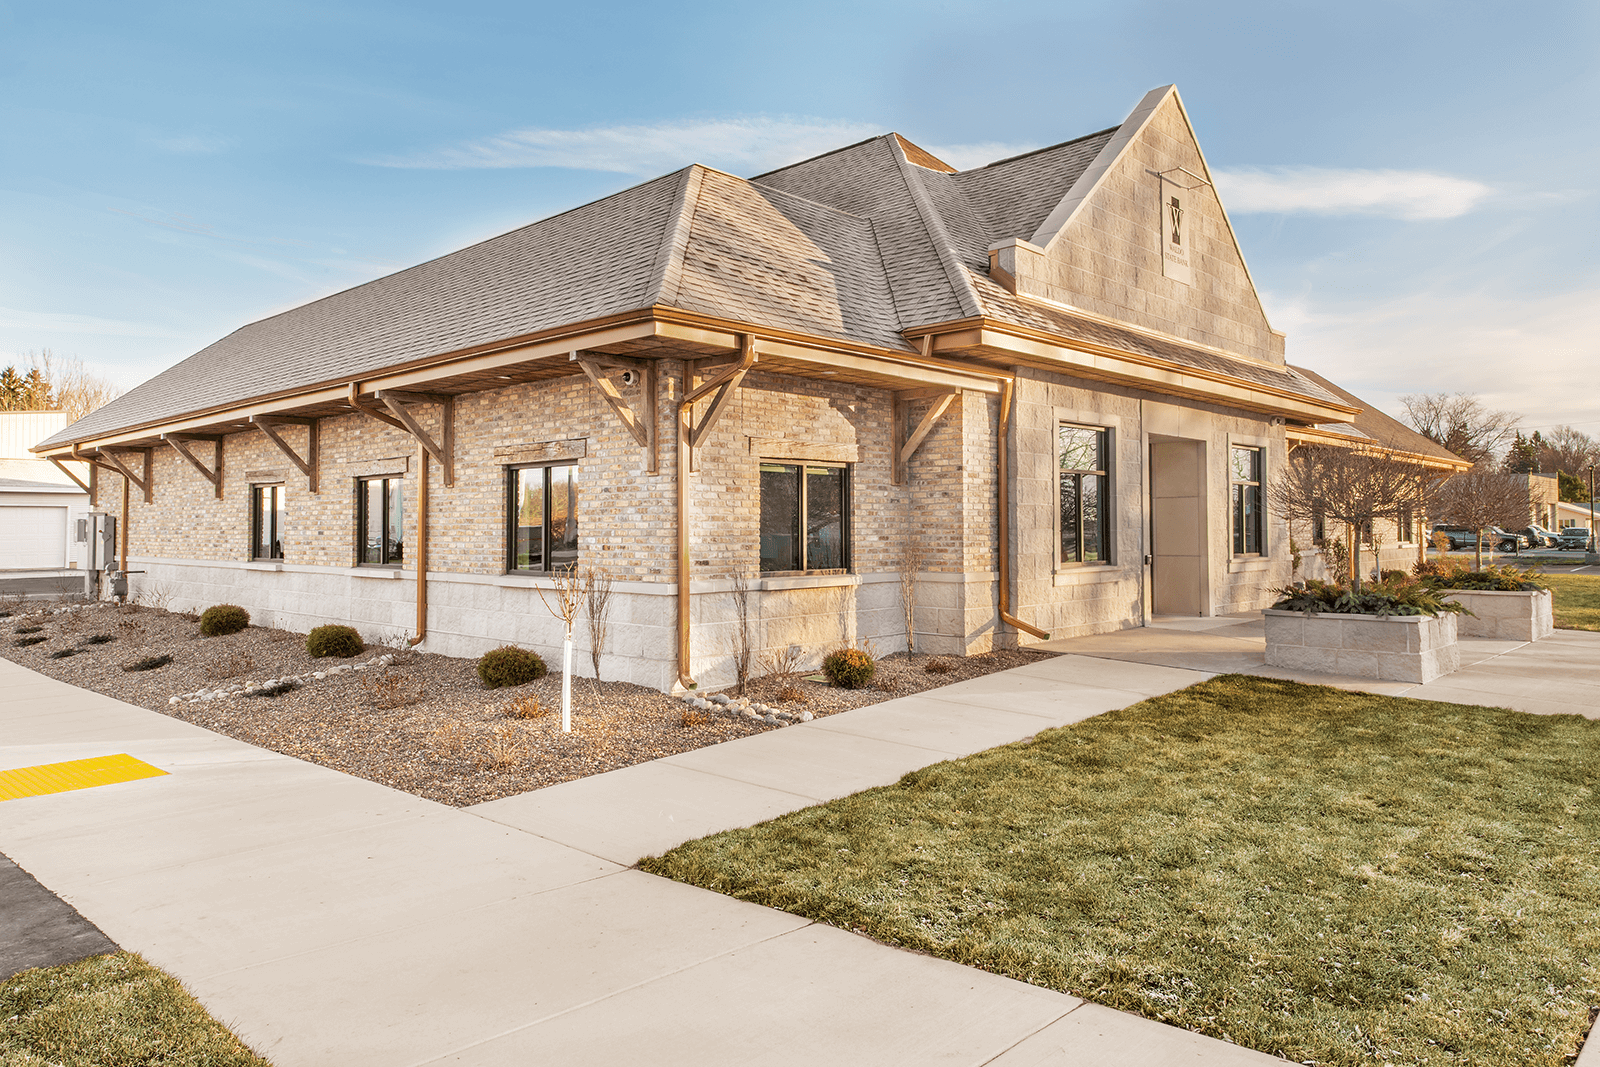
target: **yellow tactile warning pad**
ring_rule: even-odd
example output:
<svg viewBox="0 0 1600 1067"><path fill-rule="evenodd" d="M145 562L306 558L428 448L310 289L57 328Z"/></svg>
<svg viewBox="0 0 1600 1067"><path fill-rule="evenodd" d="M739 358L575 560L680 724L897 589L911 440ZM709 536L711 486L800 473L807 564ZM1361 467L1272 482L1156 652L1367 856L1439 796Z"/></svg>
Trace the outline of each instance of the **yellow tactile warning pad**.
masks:
<svg viewBox="0 0 1600 1067"><path fill-rule="evenodd" d="M0 771L0 801L63 792L164 775L169 773L126 754L117 754Z"/></svg>

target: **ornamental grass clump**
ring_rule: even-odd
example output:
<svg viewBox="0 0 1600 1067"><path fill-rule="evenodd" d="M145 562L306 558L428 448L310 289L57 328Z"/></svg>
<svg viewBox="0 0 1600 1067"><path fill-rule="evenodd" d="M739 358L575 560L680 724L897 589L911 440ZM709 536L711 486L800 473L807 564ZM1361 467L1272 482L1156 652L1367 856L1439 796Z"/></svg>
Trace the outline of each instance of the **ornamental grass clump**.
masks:
<svg viewBox="0 0 1600 1067"><path fill-rule="evenodd" d="M209 637L224 636L242 631L250 625L250 616L248 610L236 605L222 604L210 607L200 616L199 626L202 636Z"/></svg>
<svg viewBox="0 0 1600 1067"><path fill-rule="evenodd" d="M828 654L822 664L823 672L836 687L846 689L863 689L871 683L876 672L876 666L872 658L864 650L853 648L840 648Z"/></svg>
<svg viewBox="0 0 1600 1067"><path fill-rule="evenodd" d="M477 667L477 673L484 686L491 689L524 685L545 676L547 672L547 666L541 657L534 652L508 645L490 651L480 658Z"/></svg>
<svg viewBox="0 0 1600 1067"><path fill-rule="evenodd" d="M1462 567L1447 569L1424 563L1418 565L1415 572L1418 579L1431 588L1439 590L1514 591L1536 591L1546 588L1535 577L1533 571L1506 565L1488 565L1478 570L1468 570Z"/></svg>
<svg viewBox="0 0 1600 1067"><path fill-rule="evenodd" d="M1437 616L1441 614L1473 614L1462 605L1444 598L1439 590L1408 576L1392 574L1358 588L1314 579L1307 581L1303 587L1283 587L1273 591L1281 598L1273 607L1279 610L1299 611L1307 615L1323 613L1338 614L1366 614L1380 616Z"/></svg>
<svg viewBox="0 0 1600 1067"><path fill-rule="evenodd" d="M354 628L345 625L329 624L316 627L308 633L306 641L307 653L314 658L336 657L347 658L359 655L364 651L365 646L359 634Z"/></svg>

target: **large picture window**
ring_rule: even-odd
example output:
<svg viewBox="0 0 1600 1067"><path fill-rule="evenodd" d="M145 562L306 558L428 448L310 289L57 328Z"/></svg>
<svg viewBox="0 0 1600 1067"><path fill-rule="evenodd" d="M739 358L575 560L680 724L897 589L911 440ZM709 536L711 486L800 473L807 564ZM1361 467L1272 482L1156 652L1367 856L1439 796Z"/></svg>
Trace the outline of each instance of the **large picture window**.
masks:
<svg viewBox="0 0 1600 1067"><path fill-rule="evenodd" d="M357 541L358 563L364 565L400 565L404 559L404 532L403 479L396 477L357 480Z"/></svg>
<svg viewBox="0 0 1600 1067"><path fill-rule="evenodd" d="M760 469L760 566L761 572L793 572L847 569L848 565L848 470L841 464L761 462Z"/></svg>
<svg viewBox="0 0 1600 1067"><path fill-rule="evenodd" d="M1264 449L1256 447L1231 447L1230 452L1231 518L1233 538L1233 554L1238 555L1258 555L1264 553L1264 514L1262 504L1262 490L1264 459Z"/></svg>
<svg viewBox="0 0 1600 1067"><path fill-rule="evenodd" d="M1109 430L1061 424L1058 429L1060 532L1060 560L1062 564L1110 563L1109 460Z"/></svg>
<svg viewBox="0 0 1600 1067"><path fill-rule="evenodd" d="M251 556L257 560L280 560L284 559L283 542L286 520L286 505L283 485L252 487L252 515Z"/></svg>
<svg viewBox="0 0 1600 1067"><path fill-rule="evenodd" d="M578 554L577 526L576 522L578 479L575 464L508 468L508 571L543 572L576 566Z"/></svg>

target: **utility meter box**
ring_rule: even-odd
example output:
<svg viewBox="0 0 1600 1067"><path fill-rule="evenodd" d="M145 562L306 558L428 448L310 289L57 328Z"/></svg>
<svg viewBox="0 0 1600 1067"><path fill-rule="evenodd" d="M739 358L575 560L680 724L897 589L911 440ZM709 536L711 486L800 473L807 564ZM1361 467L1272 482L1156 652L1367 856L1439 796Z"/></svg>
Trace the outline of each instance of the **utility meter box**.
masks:
<svg viewBox="0 0 1600 1067"><path fill-rule="evenodd" d="M88 517L93 526L90 541L90 569L94 571L115 570L117 565L117 517L111 514L93 513Z"/></svg>

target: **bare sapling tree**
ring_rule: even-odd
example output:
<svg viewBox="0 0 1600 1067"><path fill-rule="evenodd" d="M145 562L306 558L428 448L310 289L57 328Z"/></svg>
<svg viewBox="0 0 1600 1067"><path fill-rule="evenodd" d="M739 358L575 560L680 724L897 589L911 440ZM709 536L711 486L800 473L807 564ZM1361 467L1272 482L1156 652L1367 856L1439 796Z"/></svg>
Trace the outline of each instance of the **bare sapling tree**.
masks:
<svg viewBox="0 0 1600 1067"><path fill-rule="evenodd" d="M750 616L750 586L748 577L743 570L737 570L733 573L731 595L735 613L732 657L736 680L736 694L743 696L750 677L755 654L755 645Z"/></svg>
<svg viewBox="0 0 1600 1067"><path fill-rule="evenodd" d="M1516 474L1492 469L1487 463L1479 463L1468 471L1451 478L1441 486L1435 513L1445 522L1475 530L1475 570L1482 570L1484 532L1490 526L1503 526L1513 529L1525 526L1529 520L1530 503L1526 479Z"/></svg>
<svg viewBox="0 0 1600 1067"><path fill-rule="evenodd" d="M1360 532L1382 521L1400 522L1403 512L1414 508L1426 513L1435 485L1424 467L1398 459L1388 452L1327 445L1306 445L1295 448L1281 474L1269 487L1268 498L1272 506L1290 523L1312 524L1319 515L1326 521L1346 524L1358 532L1353 541L1350 575L1357 591L1361 583Z"/></svg>
<svg viewBox="0 0 1600 1067"><path fill-rule="evenodd" d="M922 537L913 535L905 541L898 566L898 573L906 633L908 662L914 654L914 618L917 595L918 577L928 558L928 545Z"/></svg>
<svg viewBox="0 0 1600 1067"><path fill-rule="evenodd" d="M553 587L553 600L547 599L542 588L536 587L539 597L551 614L563 622L564 628L561 698L561 733L571 732L571 684L574 622L585 600L585 582L574 565L551 571Z"/></svg>
<svg viewBox="0 0 1600 1067"><path fill-rule="evenodd" d="M609 613L611 597L613 590L613 579L609 572L600 567L589 567L583 580L586 602L585 611L590 641L590 651L595 680L600 680L600 663L609 641Z"/></svg>

